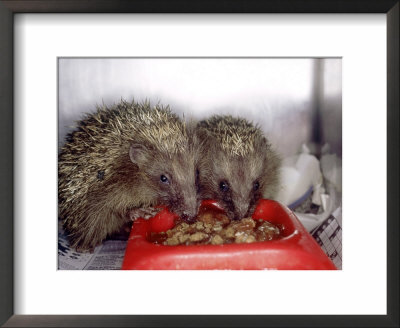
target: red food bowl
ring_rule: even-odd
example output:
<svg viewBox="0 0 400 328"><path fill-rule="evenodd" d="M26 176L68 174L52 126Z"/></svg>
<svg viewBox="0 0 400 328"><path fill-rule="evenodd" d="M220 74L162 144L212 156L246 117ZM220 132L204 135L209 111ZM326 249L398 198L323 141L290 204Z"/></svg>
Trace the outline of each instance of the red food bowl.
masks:
<svg viewBox="0 0 400 328"><path fill-rule="evenodd" d="M122 268L124 270L174 270L178 269L195 270L227 269L236 270L257 270L264 269L287 270L335 270L336 268L317 243L288 208L275 201L265 199L260 201L253 215L253 219L263 219L282 227L282 238L275 240L250 243L214 245L185 245L171 246L152 243L148 239L151 232L161 232L172 228L178 217L165 208L149 220L139 219L134 222L131 231L128 241ZM207 200L202 203L200 210L210 209L216 211L222 211L217 205L215 201Z"/></svg>

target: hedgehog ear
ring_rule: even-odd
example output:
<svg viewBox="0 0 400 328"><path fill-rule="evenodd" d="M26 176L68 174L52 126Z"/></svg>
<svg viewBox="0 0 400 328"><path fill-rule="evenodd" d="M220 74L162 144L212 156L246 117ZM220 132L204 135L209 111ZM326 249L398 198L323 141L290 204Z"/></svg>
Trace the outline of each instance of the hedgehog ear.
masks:
<svg viewBox="0 0 400 328"><path fill-rule="evenodd" d="M141 167L142 164L145 163L148 157L148 153L149 151L146 146L139 144L133 144L130 146L129 155L132 162L140 167Z"/></svg>

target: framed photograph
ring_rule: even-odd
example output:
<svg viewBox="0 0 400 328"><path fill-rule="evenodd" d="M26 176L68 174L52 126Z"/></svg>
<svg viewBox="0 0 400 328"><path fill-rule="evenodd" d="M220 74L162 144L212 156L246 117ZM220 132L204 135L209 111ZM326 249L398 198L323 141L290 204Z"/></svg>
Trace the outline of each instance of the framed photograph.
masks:
<svg viewBox="0 0 400 328"><path fill-rule="evenodd" d="M63 1L0 1L1 80L1 182L0 259L2 268L0 279L0 322L5 326L161 326L290 326L399 326L398 265L398 83L399 1L353 1L345 4L334 1L301 2L288 0L281 2L180 2L94 1L87 3ZM318 146L324 141L343 161L343 237L340 257L326 251L340 271L223 270L101 270L92 262L90 271L70 270L70 262L60 262L57 216L57 155L70 126L84 112L93 111L98 104L109 106L121 99L166 103L180 115L201 120L211 113L240 115L258 123L281 153L291 155L304 148L303 141L315 152L327 152ZM304 118L315 117L309 111L319 106L323 117L316 117L325 134L317 130ZM305 217L303 224L312 230L312 222Z"/></svg>

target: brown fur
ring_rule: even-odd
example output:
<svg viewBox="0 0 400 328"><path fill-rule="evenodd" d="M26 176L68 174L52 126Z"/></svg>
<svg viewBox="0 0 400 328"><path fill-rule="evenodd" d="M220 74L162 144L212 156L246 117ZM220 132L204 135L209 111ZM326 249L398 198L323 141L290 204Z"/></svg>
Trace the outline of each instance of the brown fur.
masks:
<svg viewBox="0 0 400 328"><path fill-rule="evenodd" d="M91 249L100 243L108 236L120 230L129 220L129 212L137 208L144 208L161 204L168 205L173 212L189 219L195 217L200 203L196 173L199 160L199 144L193 128L184 124L180 119L167 108L158 106L151 108L149 103L139 104L122 101L111 108L98 108L96 113L87 115L84 119L78 122L77 129L68 136L59 156L59 177L58 181L59 199L59 214L68 233L72 246L80 250ZM168 178L168 184L160 180L161 174Z"/></svg>
<svg viewBox="0 0 400 328"><path fill-rule="evenodd" d="M235 118L231 116L220 116L216 115L198 123L198 135L206 141L207 159L200 169L200 181L202 198L216 199L225 210L231 219L240 219L253 213L257 201L261 198L273 198L278 191L280 158L263 135L261 129L242 118ZM228 186L228 190L221 190L221 182ZM255 187L257 182L260 188Z"/></svg>

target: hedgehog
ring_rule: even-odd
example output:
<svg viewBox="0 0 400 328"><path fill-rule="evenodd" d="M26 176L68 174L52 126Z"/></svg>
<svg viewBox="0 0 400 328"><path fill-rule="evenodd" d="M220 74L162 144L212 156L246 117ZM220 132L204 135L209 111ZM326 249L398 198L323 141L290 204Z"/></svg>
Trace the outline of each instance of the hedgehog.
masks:
<svg viewBox="0 0 400 328"><path fill-rule="evenodd" d="M197 213L200 203L198 191L198 164L201 159L199 152L200 147L193 123L186 124L166 106L158 105L152 108L147 101L141 104L123 101L110 107L98 106L95 113L85 115L83 119L77 122L75 130L66 136L66 141L59 154L58 171L59 217L67 233L72 247L80 251L91 250L109 236L129 227L133 210L150 209L163 204L186 221L193 221Z"/></svg>
<svg viewBox="0 0 400 328"><path fill-rule="evenodd" d="M256 207L257 201L261 198L273 199L279 190L279 170L281 163L280 156L273 150L271 145L258 126L243 118L238 117L215 115L197 123L197 133L200 139L204 140L207 150L206 159L202 165L199 178L201 189L201 197L215 199L225 211L228 217L233 220L238 220L251 215Z"/></svg>

